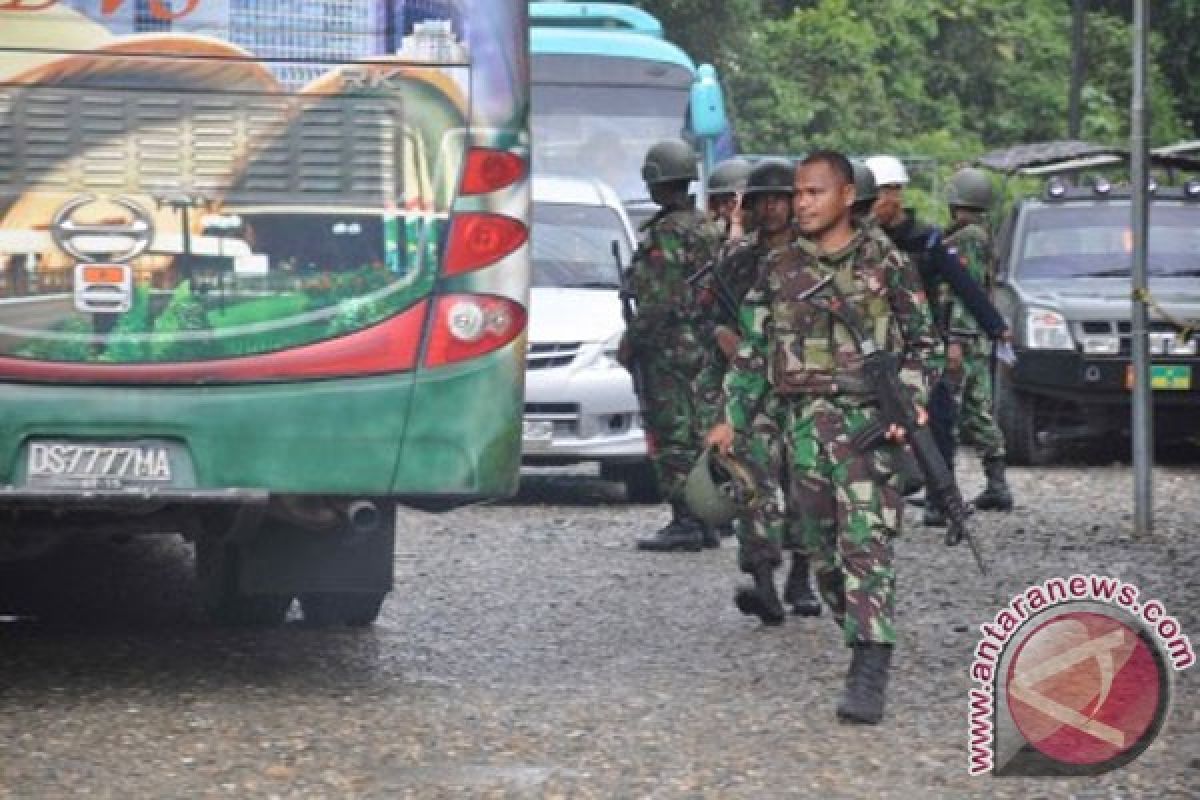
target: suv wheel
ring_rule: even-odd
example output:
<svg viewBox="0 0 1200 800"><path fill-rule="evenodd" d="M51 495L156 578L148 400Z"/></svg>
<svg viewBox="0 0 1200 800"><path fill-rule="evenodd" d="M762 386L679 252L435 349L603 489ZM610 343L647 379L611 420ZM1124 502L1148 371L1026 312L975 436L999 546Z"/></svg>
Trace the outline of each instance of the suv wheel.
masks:
<svg viewBox="0 0 1200 800"><path fill-rule="evenodd" d="M994 404L996 420L1003 433L1009 463L1019 466L1041 466L1051 463L1056 455L1053 446L1042 443L1038 435L1038 411L1036 399L1020 392L1012 386L1009 369L1000 368L995 371L994 381L995 393Z"/></svg>
<svg viewBox="0 0 1200 800"><path fill-rule="evenodd" d="M658 504L663 498L653 466L649 461L630 464L606 465L602 471L602 476L606 479L624 483L628 502L643 504Z"/></svg>

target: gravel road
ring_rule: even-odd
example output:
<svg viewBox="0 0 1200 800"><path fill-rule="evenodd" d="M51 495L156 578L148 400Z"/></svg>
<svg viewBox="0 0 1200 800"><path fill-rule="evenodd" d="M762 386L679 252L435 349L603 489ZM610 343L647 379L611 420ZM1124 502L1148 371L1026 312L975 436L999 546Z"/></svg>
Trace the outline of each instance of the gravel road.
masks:
<svg viewBox="0 0 1200 800"><path fill-rule="evenodd" d="M398 587L374 629L314 632L297 622L267 632L225 631L207 625L199 615L188 547L175 538L79 544L43 563L0 566L0 611L36 615L0 621L0 798L410 798L803 798L1025 798L1200 798L1200 667L1179 674L1167 729L1139 761L1100 778L1061 780L971 778L967 774L967 671L980 631L1009 597L1046 578L1093 572L1119 576L1159 599L1200 646L1200 469L1194 456L1158 470L1156 535L1145 542L1132 539L1132 476L1128 465L1012 470L1018 510L975 517L994 570L981 581L964 548L945 549L911 512L898 552L900 641L885 724L872 729L839 725L832 715L849 656L827 616L766 630L734 610L731 599L737 576L732 545L698 554L637 554L632 540L666 521L666 508L626 505L617 486L586 475L530 475L516 501L435 515L405 510L399 517ZM972 496L982 483L977 469L965 464L964 492Z"/></svg>

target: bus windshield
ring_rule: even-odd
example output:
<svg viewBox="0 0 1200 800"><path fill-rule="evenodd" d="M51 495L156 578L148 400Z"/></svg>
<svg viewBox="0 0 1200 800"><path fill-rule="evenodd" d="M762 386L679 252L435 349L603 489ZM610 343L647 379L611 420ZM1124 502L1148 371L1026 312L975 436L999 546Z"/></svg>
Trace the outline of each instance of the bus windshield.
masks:
<svg viewBox="0 0 1200 800"><path fill-rule="evenodd" d="M639 46L649 44L665 45L647 37L599 31L579 42L569 38L557 43L551 36L543 42L534 36L535 48L532 63L531 108L535 171L599 179L610 185L626 205L648 198L640 173L645 152L657 141L687 135L687 110L695 71L679 52L680 63L632 54L611 54L619 45L633 50L630 39ZM593 50L583 51L576 48L586 46Z"/></svg>
<svg viewBox="0 0 1200 800"><path fill-rule="evenodd" d="M646 199L646 190L639 174L646 150L662 139L682 136L689 96L687 84L676 87L642 86L567 86L534 84L532 114L533 137L536 143L535 168L549 173L598 178L609 184L624 202Z"/></svg>

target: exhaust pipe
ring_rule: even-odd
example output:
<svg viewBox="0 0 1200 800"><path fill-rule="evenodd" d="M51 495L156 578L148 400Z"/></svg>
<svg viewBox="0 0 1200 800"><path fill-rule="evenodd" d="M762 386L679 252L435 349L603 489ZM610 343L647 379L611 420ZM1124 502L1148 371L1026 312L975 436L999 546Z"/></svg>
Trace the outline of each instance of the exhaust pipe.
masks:
<svg viewBox="0 0 1200 800"><path fill-rule="evenodd" d="M346 509L346 517L353 532L363 534L372 533L379 529L381 522L381 515L377 506L374 502L367 500L360 500L349 503Z"/></svg>

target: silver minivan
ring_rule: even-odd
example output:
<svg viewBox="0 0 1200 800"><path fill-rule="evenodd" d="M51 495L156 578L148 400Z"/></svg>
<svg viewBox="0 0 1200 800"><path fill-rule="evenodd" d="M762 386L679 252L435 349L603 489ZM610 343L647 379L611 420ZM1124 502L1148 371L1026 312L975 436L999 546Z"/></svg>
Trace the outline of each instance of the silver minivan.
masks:
<svg viewBox="0 0 1200 800"><path fill-rule="evenodd" d="M599 462L602 477L625 483L629 499L640 502L657 502L659 493L647 453L647 444L630 375L616 360L617 345L624 330L618 291L618 267L611 248L616 241L622 266L630 264L635 234L621 203L611 188L596 180L535 175L533 182L532 279L523 435L523 463L530 465L566 465L587 462Z"/></svg>

